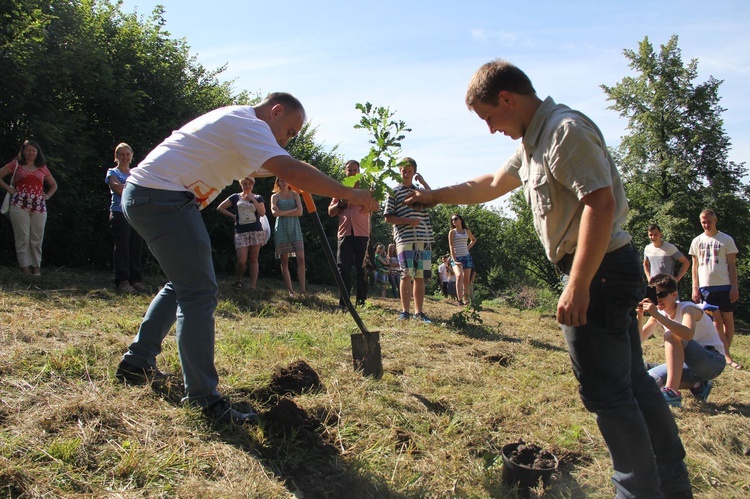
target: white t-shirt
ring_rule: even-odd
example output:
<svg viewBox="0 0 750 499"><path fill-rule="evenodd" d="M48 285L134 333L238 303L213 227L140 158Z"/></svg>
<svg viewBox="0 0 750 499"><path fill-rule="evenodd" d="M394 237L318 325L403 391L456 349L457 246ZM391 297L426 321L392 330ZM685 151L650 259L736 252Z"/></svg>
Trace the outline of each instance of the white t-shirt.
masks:
<svg viewBox="0 0 750 499"><path fill-rule="evenodd" d="M438 268L438 272L440 276L441 280L441 282L450 282L450 275L447 266L443 263L442 262Z"/></svg>
<svg viewBox="0 0 750 499"><path fill-rule="evenodd" d="M666 242L662 242L662 246L658 248L652 243L648 245L644 248L644 258L649 260L650 268L650 274L652 277L659 274L663 274L674 275L675 262L684 256L673 244Z"/></svg>
<svg viewBox="0 0 750 499"><path fill-rule="evenodd" d="M700 319L695 324L695 330L693 339L702 346L713 346L720 354L725 355L725 351L724 346L718 334L711 317L704 311ZM673 320L678 323L682 323L682 318L686 308L691 307L701 310L698 306L691 302L678 302ZM659 310L660 314L668 318L670 317L663 311Z"/></svg>
<svg viewBox="0 0 750 499"><path fill-rule="evenodd" d="M263 164L270 158L289 154L276 141L268 124L257 117L252 106L229 106L212 111L195 119L176 131L150 152L137 168L132 169L128 182L144 187L173 191L188 191L193 193L202 210L228 185L250 174L258 176L268 176L272 174L262 169Z"/></svg>
<svg viewBox="0 0 750 499"><path fill-rule="evenodd" d="M737 254L738 250L732 237L719 231L713 236L708 236L704 233L693 239L690 247L689 254L696 257L698 262L698 274L700 287L731 285L726 256L730 254Z"/></svg>

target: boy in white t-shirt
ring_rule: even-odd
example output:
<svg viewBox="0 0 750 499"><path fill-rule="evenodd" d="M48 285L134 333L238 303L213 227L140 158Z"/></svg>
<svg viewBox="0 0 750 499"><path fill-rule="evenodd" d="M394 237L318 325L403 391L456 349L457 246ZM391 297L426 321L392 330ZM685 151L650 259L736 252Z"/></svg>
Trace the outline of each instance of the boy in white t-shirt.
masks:
<svg viewBox="0 0 750 499"><path fill-rule="evenodd" d="M653 276L661 274L673 275L678 283L683 278L690 266L690 261L673 244L664 241L661 229L657 224L651 224L648 229L648 236L651 243L644 248L644 262L643 260L644 271L648 280ZM674 270L677 262L681 263L677 275Z"/></svg>
<svg viewBox="0 0 750 499"><path fill-rule="evenodd" d="M305 121L305 112L300 102L288 93L272 93L256 106L231 106L215 110L197 118L176 131L153 150L132 172L122 193L122 209L131 226L145 239L169 281L152 301L135 338L117 368L116 377L127 384L142 384L163 381L165 375L156 368L156 357L161 351L161 343L174 323L185 388L184 403L200 407L207 417L226 423L239 424L257 421L257 414L237 411L217 392L218 376L214 363L214 318L218 289L212 261L211 241L199 210L208 205L233 179L254 176L275 175L308 192L346 199L371 211L378 208L369 191L347 188L308 164L292 158L283 147L299 132Z"/></svg>
<svg viewBox="0 0 750 499"><path fill-rule="evenodd" d="M693 281L692 300L696 303L704 302L718 309L713 314L714 324L724 344L726 361L732 368L740 370L744 367L732 359L730 352L735 327L733 314L736 308L739 297L736 261L738 250L732 237L717 230L717 216L713 210L705 209L700 213L700 222L705 232L693 239L689 252L693 261L692 277Z"/></svg>

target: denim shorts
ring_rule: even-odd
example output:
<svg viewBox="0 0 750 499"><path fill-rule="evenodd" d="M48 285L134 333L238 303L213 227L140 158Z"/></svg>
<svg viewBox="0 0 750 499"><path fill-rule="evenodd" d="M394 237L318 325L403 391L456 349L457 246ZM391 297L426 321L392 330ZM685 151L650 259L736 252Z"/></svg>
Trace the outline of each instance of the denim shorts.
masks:
<svg viewBox="0 0 750 499"><path fill-rule="evenodd" d="M463 256L458 256L455 260L451 259L451 266L460 265L465 269L473 269L474 267L473 260L470 254Z"/></svg>

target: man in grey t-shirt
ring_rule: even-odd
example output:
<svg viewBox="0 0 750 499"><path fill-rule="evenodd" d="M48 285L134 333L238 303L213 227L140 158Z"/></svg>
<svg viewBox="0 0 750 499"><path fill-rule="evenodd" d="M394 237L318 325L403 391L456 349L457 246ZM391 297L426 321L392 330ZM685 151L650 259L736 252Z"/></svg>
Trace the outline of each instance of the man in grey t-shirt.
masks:
<svg viewBox="0 0 750 499"><path fill-rule="evenodd" d="M661 229L657 224L651 224L648 229L648 236L651 243L644 248L644 256L643 265L646 276L649 281L654 275L665 274L674 276L677 282L683 278L690 266L690 260L686 257L672 244L664 241ZM680 263L680 267L677 274L674 273L676 261Z"/></svg>

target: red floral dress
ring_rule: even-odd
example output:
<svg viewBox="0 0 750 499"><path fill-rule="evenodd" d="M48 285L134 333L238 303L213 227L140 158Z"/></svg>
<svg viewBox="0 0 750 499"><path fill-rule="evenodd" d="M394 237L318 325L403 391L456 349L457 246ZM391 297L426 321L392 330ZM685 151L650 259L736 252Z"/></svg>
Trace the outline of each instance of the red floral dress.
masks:
<svg viewBox="0 0 750 499"><path fill-rule="evenodd" d="M51 174L47 166L44 165L32 172L27 170L21 165L14 161L11 170L11 176L15 171L14 184L16 192L11 199L11 204L27 211L34 213L42 213L47 212L44 188L44 179Z"/></svg>

